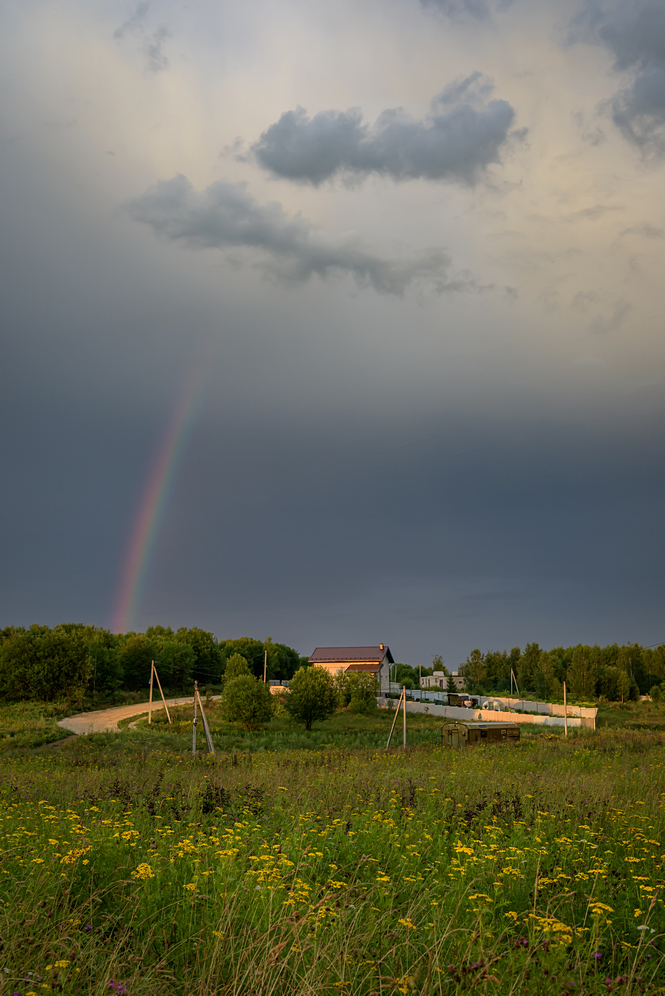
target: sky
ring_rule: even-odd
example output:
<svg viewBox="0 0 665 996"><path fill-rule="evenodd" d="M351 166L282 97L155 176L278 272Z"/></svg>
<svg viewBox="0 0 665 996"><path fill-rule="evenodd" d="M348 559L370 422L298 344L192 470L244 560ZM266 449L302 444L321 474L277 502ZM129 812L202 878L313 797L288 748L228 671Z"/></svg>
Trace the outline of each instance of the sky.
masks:
<svg viewBox="0 0 665 996"><path fill-rule="evenodd" d="M138 631L154 624L204 627L222 638L270 636L309 655L315 646L389 644L396 660L428 666L436 653L453 669L474 649L665 640L663 597L665 365L665 7L660 0L258 0L251 4L214 0L0 0L0 381L0 626L74 621Z"/></svg>

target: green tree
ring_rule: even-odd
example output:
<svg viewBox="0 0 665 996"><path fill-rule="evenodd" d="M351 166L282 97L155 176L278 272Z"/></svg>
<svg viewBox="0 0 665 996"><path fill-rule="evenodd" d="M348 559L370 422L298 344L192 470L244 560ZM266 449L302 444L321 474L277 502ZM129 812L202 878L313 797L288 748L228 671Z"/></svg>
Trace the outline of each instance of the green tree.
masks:
<svg viewBox="0 0 665 996"><path fill-rule="evenodd" d="M432 671L439 671L443 672L444 676L449 676L450 672L444 663L443 657L439 653L433 657L431 672Z"/></svg>
<svg viewBox="0 0 665 996"><path fill-rule="evenodd" d="M88 634L85 627L71 624L51 628L43 626L32 626L27 630L17 630L3 642L0 652L0 692L6 699L35 698L47 701L64 697L73 702L81 702L90 673L91 660L88 650Z"/></svg>
<svg viewBox="0 0 665 996"><path fill-rule="evenodd" d="M485 656L485 662L487 681L491 683L494 688L498 687L503 683L509 683L510 675L510 665L508 653L505 651L490 651Z"/></svg>
<svg viewBox="0 0 665 996"><path fill-rule="evenodd" d="M307 730L311 730L313 722L326 719L334 713L337 705L337 695L333 679L325 669L318 667L311 667L306 669L299 669L289 683L289 692L286 698L285 706L292 717L298 721L304 723Z"/></svg>
<svg viewBox="0 0 665 996"><path fill-rule="evenodd" d="M393 680L401 685L405 685L407 689L413 690L418 687L418 671L409 665L397 662L394 666L394 676Z"/></svg>
<svg viewBox="0 0 665 996"><path fill-rule="evenodd" d="M350 693L350 698L348 706L350 712L368 714L377 710L376 699L378 691L378 683L375 674L364 672L353 672L348 677L348 682Z"/></svg>
<svg viewBox="0 0 665 996"><path fill-rule="evenodd" d="M167 685L172 689L183 690L192 684L193 680L192 672L196 661L196 654L192 647L184 643L169 640L162 643L158 650L158 656L156 662L162 685Z"/></svg>
<svg viewBox="0 0 665 996"><path fill-rule="evenodd" d="M255 730L271 720L273 704L269 686L248 673L230 679L225 684L221 702L223 714L228 721L240 723L246 730Z"/></svg>
<svg viewBox="0 0 665 996"><path fill-rule="evenodd" d="M523 696L526 690L534 688L535 674L539 667L541 650L538 643L527 643L524 651L519 660L516 674L521 694Z"/></svg>
<svg viewBox="0 0 665 996"><path fill-rule="evenodd" d="M447 684L446 689L448 693L457 693L458 689L454 679L450 674L447 680Z"/></svg>
<svg viewBox="0 0 665 996"><path fill-rule="evenodd" d="M203 684L213 683L219 681L222 668L221 655L217 640L211 632L196 628L188 628L180 627L174 637L176 642L185 644L191 647L195 655L195 659L192 671L192 678Z"/></svg>
<svg viewBox="0 0 665 996"><path fill-rule="evenodd" d="M597 669L596 657L593 647L579 644L574 648L571 662L567 675L567 684L573 695L579 698L590 698L594 696L595 692Z"/></svg>
<svg viewBox="0 0 665 996"><path fill-rule="evenodd" d="M122 636L118 653L124 676L125 687L131 690L143 689L148 687L150 678L151 661L158 659L157 644L145 634L130 632Z"/></svg>
<svg viewBox="0 0 665 996"><path fill-rule="evenodd" d="M467 690L470 691L476 686L482 684L486 677L486 673L485 657L477 647L471 653L464 664L461 666L460 671L464 676L466 680Z"/></svg>
<svg viewBox="0 0 665 996"><path fill-rule="evenodd" d="M222 676L224 683L235 679L242 676L252 675L251 670L245 657L237 652L226 660L226 664L224 672Z"/></svg>

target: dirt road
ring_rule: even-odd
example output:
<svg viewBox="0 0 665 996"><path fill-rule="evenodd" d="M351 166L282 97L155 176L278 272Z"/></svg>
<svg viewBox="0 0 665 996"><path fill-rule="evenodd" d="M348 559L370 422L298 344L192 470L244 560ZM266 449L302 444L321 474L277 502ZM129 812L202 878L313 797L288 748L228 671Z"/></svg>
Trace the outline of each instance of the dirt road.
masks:
<svg viewBox="0 0 665 996"><path fill-rule="evenodd" d="M59 721L57 725L77 735L83 735L102 732L119 732L118 721L127 718L148 713L148 703L140 703L123 706L71 716ZM193 697L167 699L167 705L172 706L193 703ZM153 702L153 712L164 708L160 699L159 703Z"/></svg>

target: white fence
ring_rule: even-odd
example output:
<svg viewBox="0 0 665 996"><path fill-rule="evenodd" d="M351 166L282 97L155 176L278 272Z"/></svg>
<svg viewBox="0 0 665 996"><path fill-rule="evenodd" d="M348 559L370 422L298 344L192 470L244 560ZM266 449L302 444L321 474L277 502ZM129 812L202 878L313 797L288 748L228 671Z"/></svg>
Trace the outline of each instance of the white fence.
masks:
<svg viewBox="0 0 665 996"><path fill-rule="evenodd" d="M505 721L514 723L563 727L565 723L564 715L528 714L518 714L511 712L477 709L411 701L407 701L406 706L407 712L423 713L444 718L471 721ZM582 716L568 717L568 728L585 727L595 729L596 723L595 716ZM396 708L397 700L381 697L377 697L377 705L382 708L389 707ZM597 710L584 710L588 712L594 712Z"/></svg>
<svg viewBox="0 0 665 996"><path fill-rule="evenodd" d="M584 718L595 722L581 724L594 728L598 709L594 707L583 707L575 705L567 705L520 699L491 694L480 696L474 694L468 696L478 699L482 702L489 701L498 702L505 706L507 710L515 709L538 714L563 717L567 713L568 717ZM448 693L431 690L407 690L407 697L415 701L432 700L437 704L448 706ZM401 692L401 686L395 683L391 683L391 692ZM492 715L496 718L504 714L499 711L491 710ZM520 721L529 722L525 719Z"/></svg>

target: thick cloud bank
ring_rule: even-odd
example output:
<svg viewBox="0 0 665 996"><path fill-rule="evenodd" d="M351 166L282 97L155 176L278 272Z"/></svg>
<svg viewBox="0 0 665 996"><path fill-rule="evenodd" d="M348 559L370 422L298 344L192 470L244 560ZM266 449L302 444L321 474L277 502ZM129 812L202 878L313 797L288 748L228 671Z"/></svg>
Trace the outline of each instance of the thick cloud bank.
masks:
<svg viewBox="0 0 665 996"><path fill-rule="evenodd" d="M247 191L245 183L215 182L202 192L196 192L187 177L180 175L168 181L160 181L126 206L133 218L150 226L158 234L170 240L177 240L195 248L244 248L261 254L260 268L284 279L303 281L317 273L322 279L332 274L350 274L361 284L371 284L378 292L401 294L414 282L425 281L439 291L461 288L470 281L449 279L450 258L442 249L429 249L410 259L387 259L375 255L361 245L355 237L335 240L300 217L290 218L276 201L261 206Z"/></svg>
<svg viewBox="0 0 665 996"><path fill-rule="evenodd" d="M303 108L286 112L262 134L251 150L254 157L264 168L283 178L317 185L339 174L361 177L374 173L400 180L423 178L431 180L454 180L466 183L474 183L490 163L498 163L516 113L506 100L489 99L494 89L492 83L479 72L453 83L432 100L430 114L420 122L401 109L385 110L372 127L364 123L360 109L322 111L310 119Z"/></svg>
<svg viewBox="0 0 665 996"><path fill-rule="evenodd" d="M571 27L572 40L590 41L603 44L613 53L615 60L614 69L631 74L630 83L616 93L611 101L613 119L625 136L645 153L660 156L665 155L665 3L661 0L614 0L610 3L602 3L597 0L587 0L584 10L574 21Z"/></svg>

